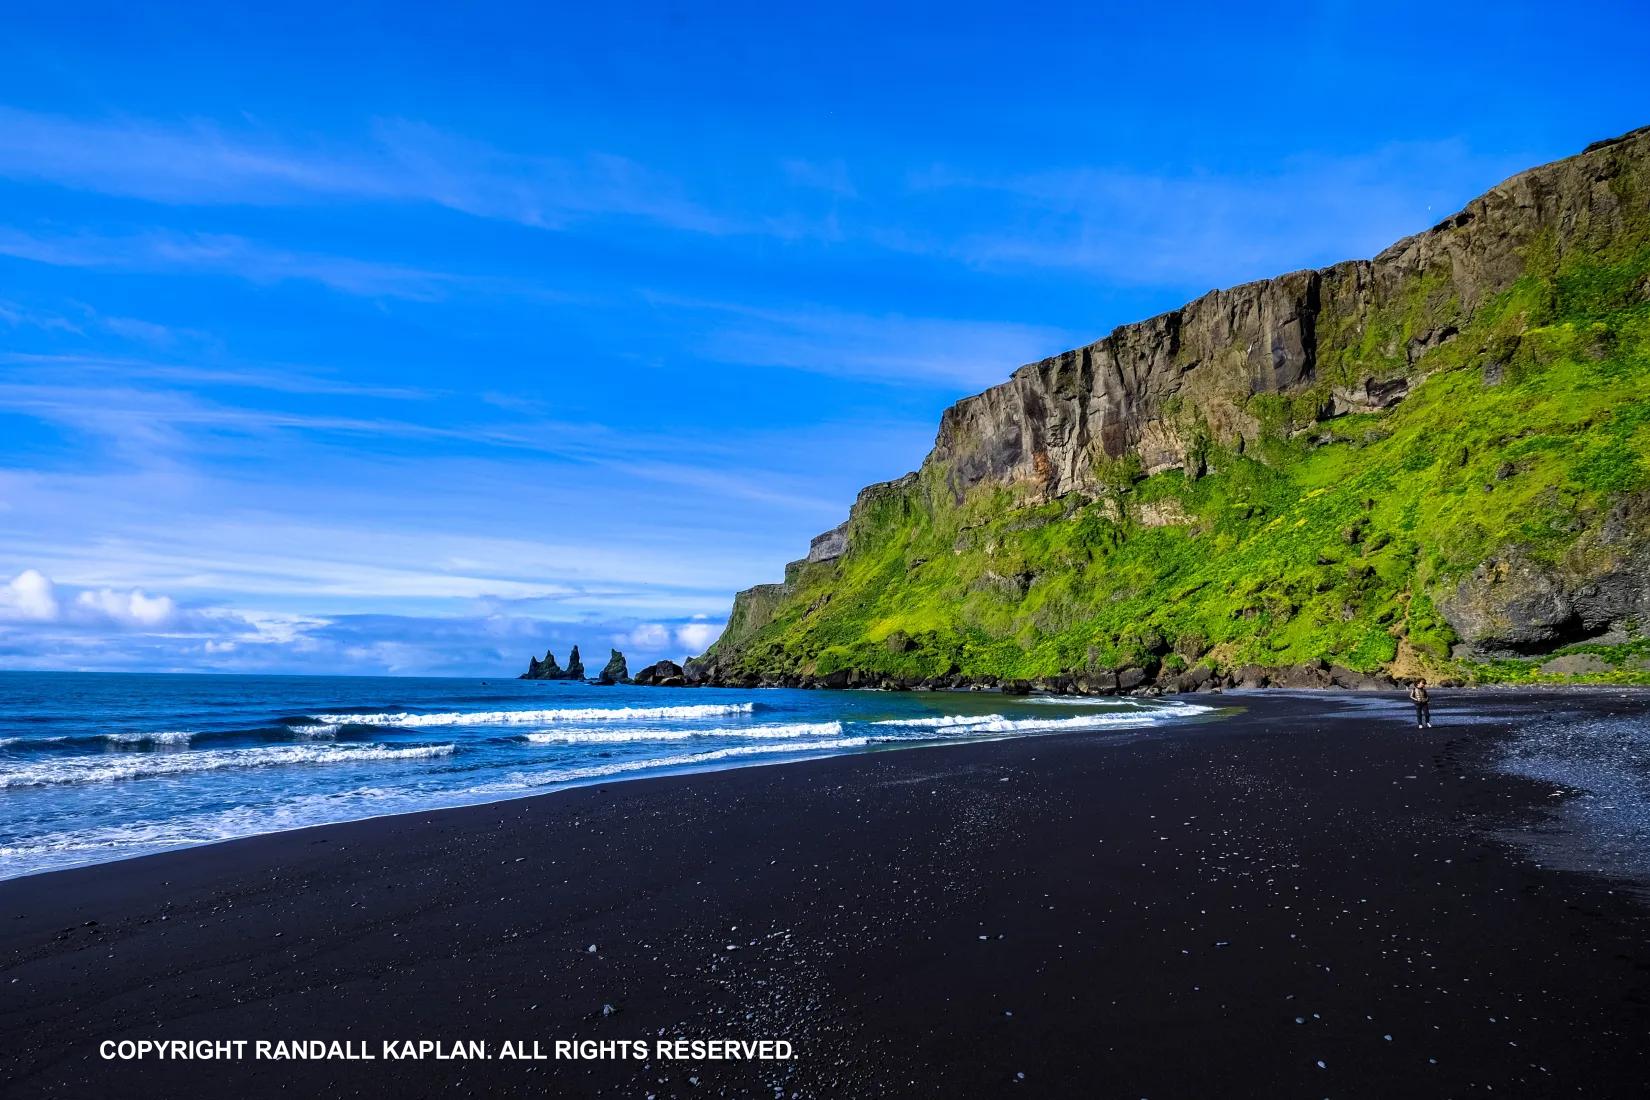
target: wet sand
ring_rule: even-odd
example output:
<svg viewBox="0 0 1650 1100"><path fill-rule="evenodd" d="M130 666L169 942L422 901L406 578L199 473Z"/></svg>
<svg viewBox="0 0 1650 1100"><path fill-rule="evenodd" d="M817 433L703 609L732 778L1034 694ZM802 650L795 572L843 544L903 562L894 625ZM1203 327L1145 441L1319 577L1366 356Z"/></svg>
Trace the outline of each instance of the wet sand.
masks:
<svg viewBox="0 0 1650 1100"><path fill-rule="evenodd" d="M1228 694L1235 717L1136 736L1075 734L870 754L585 788L504 803L308 829L0 883L0 1094L22 1096L238 1095L1129 1096L1639 1095L1650 1076L1650 910L1621 884L1542 868L1505 837L1545 826L1551 786L1500 776L1484 766L1509 721L1562 706L1650 714L1646 697L1605 692L1547 697L1437 693L1432 730L1416 731L1400 699ZM338 1039L379 1054L385 1039L509 1041L660 1038L787 1039L796 1047L790 1062L408 1060L113 1062L98 1057L103 1039Z"/></svg>

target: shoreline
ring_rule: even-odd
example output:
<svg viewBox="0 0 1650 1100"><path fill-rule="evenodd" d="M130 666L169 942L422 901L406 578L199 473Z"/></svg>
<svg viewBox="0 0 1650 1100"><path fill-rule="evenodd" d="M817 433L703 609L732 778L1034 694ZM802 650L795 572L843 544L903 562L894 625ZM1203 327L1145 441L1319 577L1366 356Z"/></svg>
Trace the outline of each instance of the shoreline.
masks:
<svg viewBox="0 0 1650 1100"><path fill-rule="evenodd" d="M550 798L566 792L596 786L692 776L751 768L778 767L880 752L945 748L1010 739L1068 735L1074 731L1051 730L1046 733L979 735L968 740L938 740L904 743L894 742L815 755L793 755L779 759L719 760L696 765L661 766L655 771L640 771L569 781L535 791L499 795L475 801L462 801L350 818L271 829L245 835L220 838L65 867L46 869L0 879L0 886L10 882L72 872L256 839L301 833L305 831L490 806L531 799ZM1100 733L1123 732L1109 729L1092 731Z"/></svg>
<svg viewBox="0 0 1650 1100"><path fill-rule="evenodd" d="M904 676L856 668L840 669L830 673L729 672L708 655L687 660L682 666L666 659L639 671L630 682L638 686L751 688L780 687L813 690L853 689L903 691L999 692L1012 695L1043 694L1070 696L1154 696L1271 688L1337 691L1399 691L1419 677L1387 665L1366 673L1320 658L1287 665L1225 664L1209 658L1168 653L1117 669L1068 671L1040 677L977 676L956 672L930 676ZM1489 658L1476 665L1420 670L1435 688L1464 689L1499 687L1536 691L1565 686L1603 687L1628 686L1650 687L1650 657L1629 666L1613 660L1614 668L1547 672L1538 667L1525 669L1525 678L1482 678Z"/></svg>
<svg viewBox="0 0 1650 1100"><path fill-rule="evenodd" d="M1538 867L1493 836L1534 822L1551 788L1481 769L1498 733L1552 692L1494 693L1511 715L1463 713L1457 695L1434 702L1442 726L1422 732L1392 716L1355 713L1380 697L1257 693L1231 718L1161 727L1118 742L1072 732L943 746L945 753L870 752L599 783L519 798L270 833L0 882L1 941L0 1079L47 1095L106 1095L112 1085L266 1095L299 1086L325 1096L463 1087L680 1095L705 1087L812 1095L995 1095L1021 1071L1041 1095L1178 1095L1201 1090L1459 1093L1475 1086L1577 1088L1609 1096L1650 1067L1638 1043L1649 1020L1644 910L1608 882ZM101 1038L628 1038L661 1030L688 1038L791 1039L795 1061L665 1067L624 1062L282 1063L104 1063L92 1049ZM1588 713L1617 703L1593 689L1561 694ZM1311 997L1307 1025L1288 1004ZM1193 1043L1203 1062L1175 1055Z"/></svg>
<svg viewBox="0 0 1650 1100"><path fill-rule="evenodd" d="M525 788L508 793L491 792L467 797L455 791L450 798L441 797L445 792L432 793L429 803L364 815L314 821L198 841L191 841L65 866L44 867L21 874L0 874L0 883L138 859L253 838L373 820L490 805L528 798L540 798L578 788L641 780L756 767L774 767L836 757L897 749L935 749L1019 737L1047 737L1062 731L1053 728L1039 731L962 734L906 740L900 739L867 740L861 745L838 745L832 749L798 744L794 749L777 745L765 754L717 755L685 764L652 764L643 761L633 769L559 781L545 787ZM1153 729L1158 722L1143 721L1137 726L1098 725L1091 733L1112 736ZM1190 707L1191 711L1222 711L1218 703L1190 704L1180 701L1163 701L1162 706ZM1174 722L1208 721L1208 716L1194 712ZM1071 696L1057 696L1075 707L1088 701ZM1134 703L1134 699L1116 698L1113 703ZM972 699L974 693L954 693ZM1062 720L1050 717L1051 726Z"/></svg>
<svg viewBox="0 0 1650 1100"><path fill-rule="evenodd" d="M53 867L12 876L0 876L0 884L214 846L263 837L297 833L311 829L486 806L554 795L587 787L752 768L783 766L839 757L897 750L945 748L1014 738L1055 736L1063 732L1081 732L1119 736L1160 728L1156 723L1143 722L1138 726L1107 725L1090 731L1021 731L1016 733L978 734L905 741L894 739L825 751L806 748L788 749L776 747L770 755L715 758L688 764L641 765L636 770L562 781L546 787L444 802L437 800L423 806L328 821L319 821L176 845L62 867ZM1174 723L1211 720L1209 715L1192 714ZM1200 705L1210 712L1226 710L1217 704Z"/></svg>

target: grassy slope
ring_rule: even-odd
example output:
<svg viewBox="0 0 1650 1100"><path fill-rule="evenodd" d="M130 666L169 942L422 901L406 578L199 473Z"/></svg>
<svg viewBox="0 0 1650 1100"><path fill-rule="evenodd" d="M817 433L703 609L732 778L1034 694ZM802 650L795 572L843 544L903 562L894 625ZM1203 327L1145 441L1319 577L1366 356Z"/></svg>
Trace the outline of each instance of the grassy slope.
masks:
<svg viewBox="0 0 1650 1100"><path fill-rule="evenodd" d="M957 505L932 467L910 490L889 495L857 517L853 551L840 561L800 568L776 618L741 647L734 666L757 672L829 673L842 667L913 678L946 674L1032 678L1141 663L1149 651L1172 645L1168 666L1204 655L1218 664L1277 666L1321 658L1360 670L1421 668L1481 680L1536 679L1535 662L1460 664L1449 659L1454 637L1429 598L1503 546L1518 544L1537 560L1556 561L1603 513L1614 494L1650 489L1650 249L1639 239L1559 269L1532 249L1527 276L1478 315L1457 339L1428 353L1409 374L1423 381L1391 412L1317 420L1319 405L1338 376L1383 371L1380 348L1401 346L1412 316L1436 307L1448 284L1420 280L1403 316L1370 319L1359 332L1326 338L1320 359L1321 390L1292 398L1258 394L1247 407L1265 430L1240 453L1213 447L1207 475L1193 480L1177 469L1141 481L1111 470L1113 487L1098 500L1078 495L1024 508L1006 488L986 489ZM1650 644L1593 649L1618 668L1605 679L1644 679ZM1144 505L1182 509L1188 523L1149 527L1137 522Z"/></svg>

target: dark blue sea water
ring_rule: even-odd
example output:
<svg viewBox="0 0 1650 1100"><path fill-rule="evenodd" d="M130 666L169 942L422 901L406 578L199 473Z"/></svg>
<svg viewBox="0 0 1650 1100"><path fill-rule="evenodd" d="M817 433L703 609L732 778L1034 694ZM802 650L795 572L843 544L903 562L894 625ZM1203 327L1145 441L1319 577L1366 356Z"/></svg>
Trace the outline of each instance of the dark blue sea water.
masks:
<svg viewBox="0 0 1650 1100"><path fill-rule="evenodd" d="M1188 719L1211 709L1187 703L1125 699L1062 700L977 694L637 688L519 680L0 673L0 878L308 825L523 796L581 783L975 739L1078 730L1115 734Z"/></svg>

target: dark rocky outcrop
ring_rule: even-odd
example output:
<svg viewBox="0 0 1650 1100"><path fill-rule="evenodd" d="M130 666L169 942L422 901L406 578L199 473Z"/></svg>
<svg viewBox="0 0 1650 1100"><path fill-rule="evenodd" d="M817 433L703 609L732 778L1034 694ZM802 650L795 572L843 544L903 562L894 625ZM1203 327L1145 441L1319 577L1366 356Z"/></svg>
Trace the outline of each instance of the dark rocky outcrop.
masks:
<svg viewBox="0 0 1650 1100"><path fill-rule="evenodd" d="M563 673L553 653L548 649L542 661L530 656L529 669L519 678L537 680L550 680L564 678Z"/></svg>
<svg viewBox="0 0 1650 1100"><path fill-rule="evenodd" d="M1337 415L1358 412L1371 412L1391 408L1407 396L1410 387L1408 378L1398 378L1382 380L1367 376L1354 386L1346 387L1335 387L1332 391L1332 412Z"/></svg>
<svg viewBox="0 0 1650 1100"><path fill-rule="evenodd" d="M611 649L609 660L597 677L599 683L609 685L627 683L630 679L624 654L616 649Z"/></svg>
<svg viewBox="0 0 1650 1100"><path fill-rule="evenodd" d="M1143 669L1131 666L1120 670L1116 675L1117 690L1124 692L1129 692L1145 684L1148 678L1147 672Z"/></svg>
<svg viewBox="0 0 1650 1100"><path fill-rule="evenodd" d="M566 669L561 668L553 653L548 650L542 661L536 658L530 658L528 671L518 678L532 680L582 680L584 676L584 667L580 659L577 645L572 648Z"/></svg>
<svg viewBox="0 0 1650 1100"><path fill-rule="evenodd" d="M1036 680L980 678L953 675L921 678L881 676L856 669L840 669L821 676L773 673L764 675L728 675L703 660L688 661L684 667L666 659L639 671L632 682L644 686L782 687L808 689L872 689L892 691L986 691L1012 696L1039 694L1081 696L1183 694L1222 691L1226 689L1275 687L1299 689L1394 690L1399 686L1389 675L1369 674L1319 662L1274 667L1244 666L1224 673L1205 661L1183 669L1130 667L1118 672L1104 671Z"/></svg>
<svg viewBox="0 0 1650 1100"><path fill-rule="evenodd" d="M1618 499L1598 531L1585 533L1558 561L1539 561L1516 546L1484 562L1440 601L1440 610L1462 641L1465 652L1501 656L1544 652L1568 644L1626 632L1650 622L1650 494L1639 493Z"/></svg>
<svg viewBox="0 0 1650 1100"><path fill-rule="evenodd" d="M833 560L841 556L847 547L847 521L830 530L817 536L811 540L810 549L806 559L809 563Z"/></svg>
<svg viewBox="0 0 1650 1100"><path fill-rule="evenodd" d="M688 686L683 667L672 661L665 659L643 669L636 674L633 682L639 685L668 687L679 686Z"/></svg>

